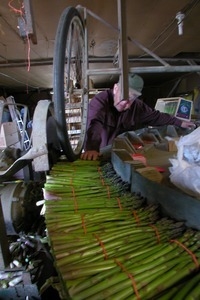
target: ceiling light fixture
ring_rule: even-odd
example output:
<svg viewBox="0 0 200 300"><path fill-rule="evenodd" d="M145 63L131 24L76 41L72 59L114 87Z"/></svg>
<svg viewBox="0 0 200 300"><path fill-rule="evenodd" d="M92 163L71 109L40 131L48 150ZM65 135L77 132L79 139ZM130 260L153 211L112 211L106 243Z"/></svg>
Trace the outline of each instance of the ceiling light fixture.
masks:
<svg viewBox="0 0 200 300"><path fill-rule="evenodd" d="M185 18L185 14L184 14L180 12L179 11L176 15L177 22L178 28L178 34L181 35L183 34L183 19Z"/></svg>

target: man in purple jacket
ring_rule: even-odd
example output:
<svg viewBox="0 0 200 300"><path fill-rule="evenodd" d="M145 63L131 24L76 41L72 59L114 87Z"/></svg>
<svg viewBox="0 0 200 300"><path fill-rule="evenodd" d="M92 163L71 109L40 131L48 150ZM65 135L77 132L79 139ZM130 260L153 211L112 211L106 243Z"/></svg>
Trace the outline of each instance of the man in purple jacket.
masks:
<svg viewBox="0 0 200 300"><path fill-rule="evenodd" d="M146 126L150 126L173 125L184 128L190 128L195 127L194 122L184 121L165 113L162 113L150 107L138 98L141 94L144 85L143 80L138 74L130 74L128 78L129 88L129 99L121 99L121 94L120 83L116 83L113 88L102 92L94 96L89 105L88 123L84 151L81 155L81 159L88 160L95 160L99 158L100 154L100 149L112 143L115 137L127 131L132 131Z"/></svg>

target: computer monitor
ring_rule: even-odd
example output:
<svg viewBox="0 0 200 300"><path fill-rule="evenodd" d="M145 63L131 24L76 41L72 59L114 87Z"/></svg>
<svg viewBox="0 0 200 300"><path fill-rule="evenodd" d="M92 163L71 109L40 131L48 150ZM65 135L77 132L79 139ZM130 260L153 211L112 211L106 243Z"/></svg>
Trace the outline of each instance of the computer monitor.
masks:
<svg viewBox="0 0 200 300"><path fill-rule="evenodd" d="M173 97L171 98L159 98L156 103L155 108L155 109L168 114L175 116L180 119L183 120L191 120L191 116L193 108L193 101L185 99L181 97Z"/></svg>

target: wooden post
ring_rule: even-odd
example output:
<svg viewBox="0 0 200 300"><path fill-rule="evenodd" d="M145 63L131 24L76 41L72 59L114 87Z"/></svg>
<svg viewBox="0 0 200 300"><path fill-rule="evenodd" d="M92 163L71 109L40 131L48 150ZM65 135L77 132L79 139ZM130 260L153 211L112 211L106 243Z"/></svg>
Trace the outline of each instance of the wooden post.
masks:
<svg viewBox="0 0 200 300"><path fill-rule="evenodd" d="M121 70L120 82L121 88L121 99L128 99L128 59L127 42L126 23L126 0L118 0L118 16L119 36L119 66Z"/></svg>

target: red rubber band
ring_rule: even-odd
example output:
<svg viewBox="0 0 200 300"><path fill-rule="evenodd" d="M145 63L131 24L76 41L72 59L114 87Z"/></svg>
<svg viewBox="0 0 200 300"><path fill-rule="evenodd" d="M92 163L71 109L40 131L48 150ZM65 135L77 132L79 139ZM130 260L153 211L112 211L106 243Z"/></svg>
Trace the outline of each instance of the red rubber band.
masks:
<svg viewBox="0 0 200 300"><path fill-rule="evenodd" d="M81 215L82 224L82 228L83 228L85 235L87 232L85 221L85 217L84 219L85 215Z"/></svg>
<svg viewBox="0 0 200 300"><path fill-rule="evenodd" d="M120 210L122 210L122 207L121 202L119 197L115 198L117 199L118 205Z"/></svg>
<svg viewBox="0 0 200 300"><path fill-rule="evenodd" d="M98 172L100 175L100 179L103 186L105 185L105 183L104 179L102 175L101 169L102 168L98 167Z"/></svg>
<svg viewBox="0 0 200 300"><path fill-rule="evenodd" d="M153 229L155 232L157 239L158 243L160 243L160 235L158 230L156 226L155 225L149 224L150 227L153 228Z"/></svg>
<svg viewBox="0 0 200 300"><path fill-rule="evenodd" d="M94 235L102 249L104 256L105 259L108 259L108 257L104 244L100 239L97 234L94 234Z"/></svg>
<svg viewBox="0 0 200 300"><path fill-rule="evenodd" d="M177 244L183 248L192 258L192 259L194 262L197 268L199 268L199 266L200 266L198 261L194 253L190 250L183 244L177 240L170 240L170 242L173 242Z"/></svg>
<svg viewBox="0 0 200 300"><path fill-rule="evenodd" d="M131 280L134 292L138 300L140 300L141 299L137 288L135 280L132 274L128 272L121 262L116 259L115 260L116 263L121 269Z"/></svg>
<svg viewBox="0 0 200 300"><path fill-rule="evenodd" d="M104 178L102 176L101 181L101 182L104 187L105 183Z"/></svg>
<svg viewBox="0 0 200 300"><path fill-rule="evenodd" d="M109 200L111 196L110 195L110 188L107 184L106 189L107 187L107 193Z"/></svg>
<svg viewBox="0 0 200 300"><path fill-rule="evenodd" d="M74 187L72 186L71 185L72 190L72 194L74 202L74 209L76 213L78 210L78 205L75 193Z"/></svg>
<svg viewBox="0 0 200 300"><path fill-rule="evenodd" d="M137 224L139 225L140 224L140 220L138 215L136 211L134 209L132 212Z"/></svg>
<svg viewBox="0 0 200 300"><path fill-rule="evenodd" d="M99 174L101 175L99 176L102 176L102 172L100 167L97 168L99 169L97 169Z"/></svg>

